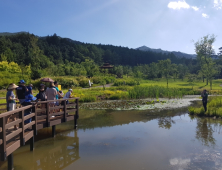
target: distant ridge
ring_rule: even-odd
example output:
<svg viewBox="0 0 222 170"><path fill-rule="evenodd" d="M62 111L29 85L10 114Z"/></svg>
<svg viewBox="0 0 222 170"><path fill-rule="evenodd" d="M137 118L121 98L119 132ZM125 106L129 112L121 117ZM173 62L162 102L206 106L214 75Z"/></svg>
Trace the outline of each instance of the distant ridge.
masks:
<svg viewBox="0 0 222 170"><path fill-rule="evenodd" d="M9 32L2 32L1 31L0 36L9 36L19 34L25 33L23 34L28 34L29 32L22 31L20 32L11 33Z"/></svg>
<svg viewBox="0 0 222 170"><path fill-rule="evenodd" d="M189 58L196 58L196 55L194 54L188 54L178 51L179 52L175 51L166 51L159 48L160 49L153 49L146 46L143 46L136 48L137 50L146 51L151 51L157 53L164 53L168 54L169 53L173 53L176 57L180 58L184 57L185 58L191 59Z"/></svg>

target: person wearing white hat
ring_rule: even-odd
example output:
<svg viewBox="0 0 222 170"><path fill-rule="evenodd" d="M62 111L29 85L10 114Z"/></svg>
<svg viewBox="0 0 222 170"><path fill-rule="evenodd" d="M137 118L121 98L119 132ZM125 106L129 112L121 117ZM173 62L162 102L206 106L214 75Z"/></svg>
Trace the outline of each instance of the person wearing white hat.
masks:
<svg viewBox="0 0 222 170"><path fill-rule="evenodd" d="M16 105L15 99L16 101L17 99L15 97L14 92L13 94L13 90L15 90L18 86L12 83L8 86L7 91L8 89L6 96L7 107L7 111L11 111L15 109ZM8 117L7 122L8 124L11 117L14 119L15 122L16 118L15 115L10 115L12 116ZM17 127L15 124L14 129L17 129Z"/></svg>
<svg viewBox="0 0 222 170"><path fill-rule="evenodd" d="M12 84L9 85L7 89L8 90L6 96L7 107L7 111L10 111L15 109L16 104L15 100L16 100L15 96L13 92L13 90L15 90L18 86L12 83Z"/></svg>

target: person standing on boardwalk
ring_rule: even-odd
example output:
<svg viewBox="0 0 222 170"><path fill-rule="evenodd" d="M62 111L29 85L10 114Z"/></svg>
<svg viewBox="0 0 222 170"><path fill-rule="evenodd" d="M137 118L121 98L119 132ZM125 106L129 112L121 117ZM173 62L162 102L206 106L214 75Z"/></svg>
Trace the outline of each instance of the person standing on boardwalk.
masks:
<svg viewBox="0 0 222 170"><path fill-rule="evenodd" d="M16 106L16 101L14 101L18 99L15 98L14 92L13 94L13 90L15 90L18 86L12 83L12 85L11 83L7 89L8 90L6 96L7 107L7 111L10 111L15 110ZM7 123L9 123L10 119L10 118L14 119L14 121L16 120L16 116L14 114L10 116L7 118ZM15 124L14 127L15 131L17 128L17 127Z"/></svg>
<svg viewBox="0 0 222 170"><path fill-rule="evenodd" d="M63 97L59 92L58 86L58 82L56 80L54 83L55 86L53 87L55 88L57 92L56 96L56 100L58 100L58 99ZM58 106L59 106L59 101L56 101L55 105Z"/></svg>
<svg viewBox="0 0 222 170"><path fill-rule="evenodd" d="M205 110L206 113L207 110L207 104L208 94L206 89L205 88L201 94L203 106Z"/></svg>
<svg viewBox="0 0 222 170"><path fill-rule="evenodd" d="M56 98L57 92L55 88L53 87L55 86L54 83L51 82L49 88L46 89L46 93L45 93L47 97L47 100L55 100ZM50 107L54 107L55 103L54 101L50 102L49 105ZM50 111L53 112L53 110Z"/></svg>
<svg viewBox="0 0 222 170"><path fill-rule="evenodd" d="M16 88L16 95L19 100L20 104L22 104L25 100L25 95L27 91L28 93L28 90L25 85L25 81L24 80L20 80L19 85L20 86Z"/></svg>
<svg viewBox="0 0 222 170"><path fill-rule="evenodd" d="M36 96L36 97L38 100L39 101L46 101L47 99L46 93L45 90L45 85L43 84L41 84L39 88L39 92ZM41 103L41 109L45 109L46 108L46 104L45 103ZM43 113L45 113L45 111L40 112Z"/></svg>
<svg viewBox="0 0 222 170"><path fill-rule="evenodd" d="M26 96L30 94L34 95L33 94L32 89L33 85L32 84L29 84L29 86L25 87L29 90L25 93L25 97Z"/></svg>

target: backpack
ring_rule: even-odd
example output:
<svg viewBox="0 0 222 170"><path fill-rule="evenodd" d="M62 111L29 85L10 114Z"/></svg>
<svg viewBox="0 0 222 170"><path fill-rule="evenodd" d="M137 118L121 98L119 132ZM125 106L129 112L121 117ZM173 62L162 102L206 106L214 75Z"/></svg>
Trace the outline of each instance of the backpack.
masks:
<svg viewBox="0 0 222 170"><path fill-rule="evenodd" d="M46 95L44 90L43 92L39 92L39 99L41 99L41 101L46 101Z"/></svg>

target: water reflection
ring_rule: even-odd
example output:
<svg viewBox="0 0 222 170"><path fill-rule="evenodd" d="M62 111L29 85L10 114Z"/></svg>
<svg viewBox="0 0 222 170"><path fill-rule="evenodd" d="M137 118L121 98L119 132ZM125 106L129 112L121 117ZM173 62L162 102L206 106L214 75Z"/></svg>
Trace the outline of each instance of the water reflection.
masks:
<svg viewBox="0 0 222 170"><path fill-rule="evenodd" d="M174 158L175 159L170 159L169 161L171 166L175 167L173 168L182 169L187 168L191 161L191 160L189 157L188 159Z"/></svg>
<svg viewBox="0 0 222 170"><path fill-rule="evenodd" d="M214 132L213 127L215 128L214 124L209 120L211 119L203 118L197 118L196 136L196 140L197 139L202 142L203 145L208 146L214 146L216 143L216 141L214 137L213 138L213 134Z"/></svg>
<svg viewBox="0 0 222 170"><path fill-rule="evenodd" d="M58 135L54 138L50 138L36 142L35 145L35 150L32 152L29 151L29 146L22 147L13 154L14 156L14 166L15 170L59 170L63 169L76 161L80 159L79 152L79 138L77 134L77 131L73 131L66 135L64 133L60 134L56 134ZM1 162L0 169L3 170L7 170L7 162Z"/></svg>
<svg viewBox="0 0 222 170"><path fill-rule="evenodd" d="M77 135L77 130L76 132L75 130L74 137L68 137L66 136L64 141L58 146L53 146L53 148L42 153L42 155L41 155L35 151L34 154L35 159L34 162L34 169L39 169L37 170L43 169L41 170L45 169L50 170L50 169L55 170L63 169L64 168L76 161L80 158L79 155L79 139Z"/></svg>
<svg viewBox="0 0 222 170"><path fill-rule="evenodd" d="M170 129L173 123L174 125L175 123L175 121L171 118L173 117L162 117L158 119L158 124L160 128Z"/></svg>

